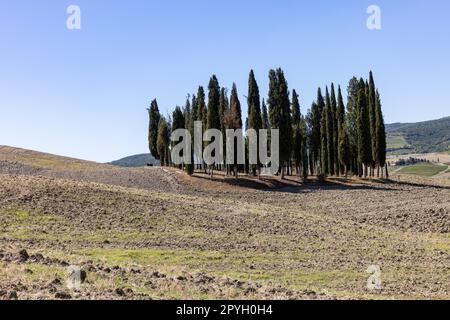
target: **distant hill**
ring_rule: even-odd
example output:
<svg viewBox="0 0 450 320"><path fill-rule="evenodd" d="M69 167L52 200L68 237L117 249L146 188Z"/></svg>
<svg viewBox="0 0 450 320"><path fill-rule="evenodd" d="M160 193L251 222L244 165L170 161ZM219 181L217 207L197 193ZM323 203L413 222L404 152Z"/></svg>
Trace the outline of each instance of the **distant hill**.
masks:
<svg viewBox="0 0 450 320"><path fill-rule="evenodd" d="M134 155L130 156L114 161L110 162L109 164L117 166L126 167L142 167L147 165L148 164L159 165L159 161L154 158L151 154L137 154L139 155Z"/></svg>
<svg viewBox="0 0 450 320"><path fill-rule="evenodd" d="M387 134L387 144L388 152L397 154L414 152L415 153L446 152L450 150L450 116L442 119L415 123L399 123L389 124L386 126Z"/></svg>

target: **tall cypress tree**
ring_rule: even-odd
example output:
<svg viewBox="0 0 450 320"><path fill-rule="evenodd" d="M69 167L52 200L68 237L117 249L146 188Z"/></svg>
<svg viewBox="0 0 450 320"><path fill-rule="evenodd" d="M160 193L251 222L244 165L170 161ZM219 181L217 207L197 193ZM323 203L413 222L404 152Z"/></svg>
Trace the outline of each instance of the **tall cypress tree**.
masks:
<svg viewBox="0 0 450 320"><path fill-rule="evenodd" d="M184 129L185 127L185 118L183 113L180 107L178 106L177 105L172 114L172 132L178 129Z"/></svg>
<svg viewBox="0 0 450 320"><path fill-rule="evenodd" d="M370 131L370 124L369 115L368 104L365 87L364 80L360 79L360 88L358 96L358 119L357 123L358 135L358 161L360 166L364 166L364 177L367 177L368 173L368 166L370 166L372 162L371 140ZM363 172L360 171L360 177Z"/></svg>
<svg viewBox="0 0 450 320"><path fill-rule="evenodd" d="M161 167L162 166L169 166L170 161L169 150L169 143L170 135L169 126L165 118L161 116L159 123L158 122L157 144L157 151L160 158Z"/></svg>
<svg viewBox="0 0 450 320"><path fill-rule="evenodd" d="M331 115L332 127L333 141L332 139L333 147L333 173L339 175L338 149L338 137L339 133L337 121L337 102L334 84L333 82L331 85Z"/></svg>
<svg viewBox="0 0 450 320"><path fill-rule="evenodd" d="M384 168L386 163L386 138L385 125L382 110L381 100L378 91L376 93L376 152L376 160L378 168L377 175L379 178L379 167ZM387 178L387 172L386 175Z"/></svg>
<svg viewBox="0 0 450 320"><path fill-rule="evenodd" d="M220 113L220 87L216 76L214 74L210 80L208 87L208 97L207 118L206 129L216 129L221 130ZM210 166L210 174L213 178L214 167L216 166L212 165L214 166ZM215 154L212 155L215 156Z"/></svg>
<svg viewBox="0 0 450 320"><path fill-rule="evenodd" d="M258 177L259 175L259 171L260 167L259 162L259 130L262 129L262 122L260 102L260 97L259 88L256 81L253 70L251 70L249 75L248 92L247 100L248 108L248 129L252 129L256 130L257 136L257 148L258 166L252 165L252 170L254 175L256 174L256 170L258 170Z"/></svg>
<svg viewBox="0 0 450 320"><path fill-rule="evenodd" d="M326 91L326 96L325 100L326 106L325 108L326 110L325 114L326 118L326 124L327 146L327 157L328 155L327 162L328 168L327 173L334 175L334 133L333 129L334 125L334 120L329 92L327 86Z"/></svg>
<svg viewBox="0 0 450 320"><path fill-rule="evenodd" d="M225 122L227 129L242 129L242 114L241 105L238 96L237 88L235 83L233 83L230 99L230 108L229 113L225 116ZM234 174L237 179L238 174L237 155L237 148L235 148L234 161Z"/></svg>
<svg viewBox="0 0 450 320"><path fill-rule="evenodd" d="M346 122L349 139L350 161L349 170L356 174L359 174L358 157L358 142L357 121L358 113L357 106L358 102L359 84L359 80L354 76L349 82L347 89L348 94L347 99L347 107Z"/></svg>
<svg viewBox="0 0 450 320"><path fill-rule="evenodd" d="M262 101L262 129L266 129L266 130L270 129L270 125L268 115L267 107L264 98Z"/></svg>
<svg viewBox="0 0 450 320"><path fill-rule="evenodd" d="M321 146L320 152L321 170L321 174L326 176L329 172L329 168L328 161L329 160L328 153L328 142L327 117L327 109L325 106L322 111L320 130L320 136Z"/></svg>
<svg viewBox="0 0 450 320"><path fill-rule="evenodd" d="M208 96L208 100L206 126L207 129L221 129L219 104L220 106L220 87L217 79L215 75L213 75L210 80L208 88L209 91Z"/></svg>
<svg viewBox="0 0 450 320"><path fill-rule="evenodd" d="M229 103L225 88L221 88L220 97L219 109L220 113L220 118L221 130L223 137L223 148L222 153L223 151L224 162L226 158L226 127L225 118L229 111Z"/></svg>
<svg viewBox="0 0 450 320"><path fill-rule="evenodd" d="M344 175L347 177L348 173L348 169L350 162L350 156L349 141L348 134L345 121L344 123L343 121L339 126L339 142L338 146L339 162L339 166L344 169L343 170Z"/></svg>
<svg viewBox="0 0 450 320"><path fill-rule="evenodd" d="M318 165L322 166L322 162L321 157L322 153L321 149L322 139L321 131L322 119L322 114L325 107L324 99L320 88L318 88L316 102L312 104L311 108L310 143L311 165L312 163L311 172L313 173L317 173L317 167Z"/></svg>
<svg viewBox="0 0 450 320"><path fill-rule="evenodd" d="M291 108L292 122L292 133L293 131L292 140L292 155L297 174L301 176L300 169L302 166L302 144L303 140L302 131L302 120L300 110L300 106L298 98L298 95L294 89L292 92Z"/></svg>
<svg viewBox="0 0 450 320"><path fill-rule="evenodd" d="M369 93L368 95L369 115L370 128L371 140L372 162L371 167L373 171L377 161L377 143L376 138L377 140L376 129L376 105L377 101L375 85L372 71L370 71L369 78Z"/></svg>
<svg viewBox="0 0 450 320"><path fill-rule="evenodd" d="M161 116L160 115L158 106L157 101L155 98L151 103L150 107L147 109L149 114L149 120L148 141L150 153L157 159L160 159L157 147L158 127Z"/></svg>
<svg viewBox="0 0 450 320"><path fill-rule="evenodd" d="M287 168L290 164L291 148L292 147L290 143L288 143L292 137L292 126L288 86L287 82L285 78L284 73L280 67L277 71L278 83L279 84L278 91L279 91L278 96L279 109L281 113L280 116L280 127L279 125L280 133L280 160L282 164L283 162ZM282 169L281 177L284 178L284 170Z"/></svg>
<svg viewBox="0 0 450 320"><path fill-rule="evenodd" d="M339 85L338 90L338 102L336 118L337 125L338 131L338 148L340 151L341 140L343 140L347 139L346 143L347 143L346 147L349 148L349 145L348 136L345 137L345 139L341 139L340 135L343 129L347 135L347 127L345 124L345 108L343 100L342 91L341 93L341 88ZM337 173L343 173L344 167L343 165L344 161L340 158L341 152L338 152L338 169ZM348 166L349 168L349 166L348 161L345 162L346 166L345 170L346 169L348 172ZM344 126L344 129L341 128Z"/></svg>
<svg viewBox="0 0 450 320"><path fill-rule="evenodd" d="M195 93L192 97L191 107L192 109L192 119L193 121L197 121L198 117L198 104L197 99Z"/></svg>
<svg viewBox="0 0 450 320"><path fill-rule="evenodd" d="M196 101L197 99L197 115L196 120L198 121L202 121L204 126L205 126L206 123L207 113L205 101L205 94L204 89L201 85L198 89L197 96Z"/></svg>

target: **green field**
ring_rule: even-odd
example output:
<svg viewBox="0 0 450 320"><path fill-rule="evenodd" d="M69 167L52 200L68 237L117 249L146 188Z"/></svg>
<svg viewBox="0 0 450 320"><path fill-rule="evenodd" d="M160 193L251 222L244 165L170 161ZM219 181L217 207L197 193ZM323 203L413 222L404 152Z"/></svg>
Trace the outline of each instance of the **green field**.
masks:
<svg viewBox="0 0 450 320"><path fill-rule="evenodd" d="M396 173L423 176L429 177L434 176L448 169L448 166L444 165L437 165L430 163L421 163L414 165L410 166L406 166L397 171Z"/></svg>
<svg viewBox="0 0 450 320"><path fill-rule="evenodd" d="M387 140L387 148L390 150L399 149L403 149L408 148L408 144L405 139L402 133L395 132L393 133L388 133Z"/></svg>

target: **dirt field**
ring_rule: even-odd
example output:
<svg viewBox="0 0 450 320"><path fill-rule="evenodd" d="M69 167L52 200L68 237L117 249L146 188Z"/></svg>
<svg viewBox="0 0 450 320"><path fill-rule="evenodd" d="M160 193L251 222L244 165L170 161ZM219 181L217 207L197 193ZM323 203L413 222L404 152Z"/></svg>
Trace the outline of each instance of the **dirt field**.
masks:
<svg viewBox="0 0 450 320"><path fill-rule="evenodd" d="M200 173L191 178L174 169L149 168L125 169L0 146L0 299L216 299L291 299L408 298L450 299L450 186L425 179L403 177L401 182L366 181L333 179L324 184L313 181L303 184L292 181L282 183L275 180L258 181L244 178L237 182L231 178L218 177L211 181ZM367 289L367 267L377 264L381 269L382 289L374 291ZM84 281L79 288L69 289L66 282L69 266L81 267Z"/></svg>

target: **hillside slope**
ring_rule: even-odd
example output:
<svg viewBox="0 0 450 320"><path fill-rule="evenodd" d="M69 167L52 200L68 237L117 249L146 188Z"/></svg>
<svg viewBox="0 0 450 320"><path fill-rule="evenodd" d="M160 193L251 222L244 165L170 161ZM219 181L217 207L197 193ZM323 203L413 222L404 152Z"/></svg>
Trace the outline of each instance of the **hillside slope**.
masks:
<svg viewBox="0 0 450 320"><path fill-rule="evenodd" d="M397 123L386 125L387 134L388 150L390 152L420 153L445 152L450 150L450 117L440 119L416 123Z"/></svg>
<svg viewBox="0 0 450 320"><path fill-rule="evenodd" d="M154 158L151 154L137 154L139 155L134 155L130 156L114 161L110 162L109 164L117 166L126 167L143 167L148 165L146 164L159 165L159 161Z"/></svg>

